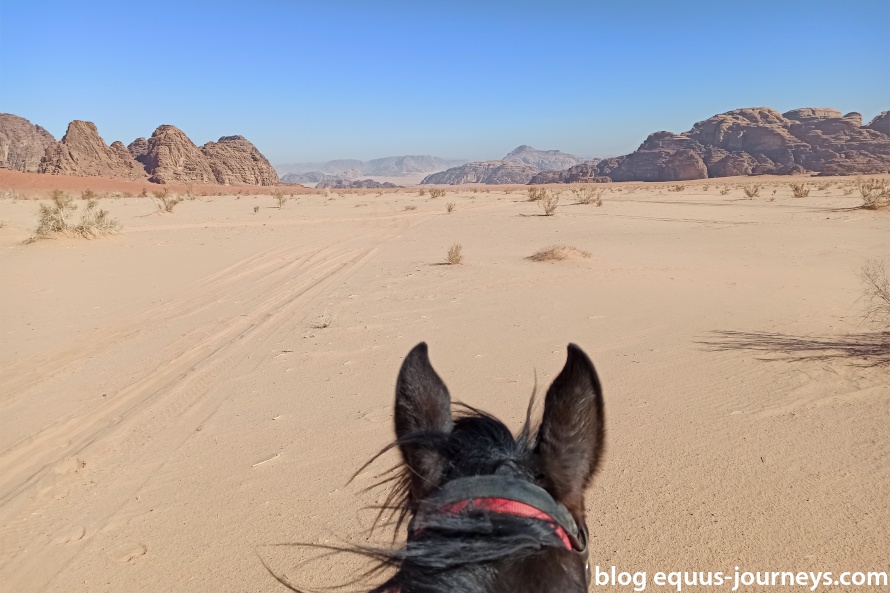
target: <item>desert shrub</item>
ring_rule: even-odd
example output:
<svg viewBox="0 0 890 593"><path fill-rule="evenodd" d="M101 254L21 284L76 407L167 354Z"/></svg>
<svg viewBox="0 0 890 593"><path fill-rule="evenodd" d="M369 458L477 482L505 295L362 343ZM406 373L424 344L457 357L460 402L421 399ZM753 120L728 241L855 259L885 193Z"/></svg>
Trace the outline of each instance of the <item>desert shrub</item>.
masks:
<svg viewBox="0 0 890 593"><path fill-rule="evenodd" d="M588 258L592 255L589 252L565 245L556 246L542 249L527 258L532 261L538 262L545 261L558 261L566 259L570 257L577 257Z"/></svg>
<svg viewBox="0 0 890 593"><path fill-rule="evenodd" d="M453 202L448 202L446 205L446 210L449 214L453 212L456 206L457 205Z"/></svg>
<svg viewBox="0 0 890 593"><path fill-rule="evenodd" d="M576 198L579 204L594 204L597 206L602 206L602 201L601 197L604 191L603 189L598 190L592 186L588 185L579 185L581 186L571 188L571 191Z"/></svg>
<svg viewBox="0 0 890 593"><path fill-rule="evenodd" d="M806 184L802 183L791 183L790 186L794 198L802 198L808 196L810 192L810 188Z"/></svg>
<svg viewBox="0 0 890 593"><path fill-rule="evenodd" d="M258 213L258 212L260 208L259 206L254 206L253 208L253 212L254 214Z"/></svg>
<svg viewBox="0 0 890 593"><path fill-rule="evenodd" d="M540 200L540 203L545 216L552 216L555 212L557 208L560 198L559 194L549 194Z"/></svg>
<svg viewBox="0 0 890 593"><path fill-rule="evenodd" d="M530 187L527 189L528 197L528 201L539 201L544 199L548 196L548 192L546 188L542 187Z"/></svg>
<svg viewBox="0 0 890 593"><path fill-rule="evenodd" d="M704 185L703 185L702 189L704 190L702 191L709 191L710 187L710 185L706 185L708 184Z"/></svg>
<svg viewBox="0 0 890 593"><path fill-rule="evenodd" d="M446 258L446 263L450 265L458 265L463 262L462 245L458 243L454 243L449 249Z"/></svg>
<svg viewBox="0 0 890 593"><path fill-rule="evenodd" d="M159 212L172 213L176 205L183 201L180 197L170 193L166 187L165 189L152 192L154 200L157 200L157 207Z"/></svg>
<svg viewBox="0 0 890 593"><path fill-rule="evenodd" d="M115 219L109 217L107 211L99 207L98 201L94 200L89 200L85 208L80 221L73 229L74 233L86 238L91 238L117 232L120 228L120 223Z"/></svg>
<svg viewBox="0 0 890 593"><path fill-rule="evenodd" d="M729 194L730 190L728 187L724 187L719 190L720 195L725 195Z"/></svg>
<svg viewBox="0 0 890 593"><path fill-rule="evenodd" d="M278 204L278 208L281 209L285 203L286 203L290 196L286 195L284 191L280 189L276 189L271 192L273 199L275 199Z"/></svg>
<svg viewBox="0 0 890 593"><path fill-rule="evenodd" d="M120 227L120 223L116 220L109 217L107 211L98 207L98 200L89 200L78 224L69 223L73 212L78 208L68 194L59 190L54 190L51 195L50 204L40 204L38 212L38 225L33 236L24 242L30 243L40 239L49 238L56 236L79 236L87 238L91 238L116 232Z"/></svg>
<svg viewBox="0 0 890 593"><path fill-rule="evenodd" d="M685 185L677 184L672 186L668 187L668 191L671 192L681 192L685 190Z"/></svg>
<svg viewBox="0 0 890 593"><path fill-rule="evenodd" d="M827 183L818 184L816 188L821 191L830 188L832 184L829 182L825 182Z"/></svg>
<svg viewBox="0 0 890 593"><path fill-rule="evenodd" d="M754 184L752 185L744 186L743 189L745 195L750 199L758 196L762 185L758 184Z"/></svg>
<svg viewBox="0 0 890 593"><path fill-rule="evenodd" d="M424 196L426 193L426 189L424 188L419 189L417 196Z"/></svg>
<svg viewBox="0 0 890 593"><path fill-rule="evenodd" d="M863 179L861 178L857 180L857 187L860 193L863 203L862 207L868 209L875 209L890 206L890 190L885 179L871 178Z"/></svg>
<svg viewBox="0 0 890 593"><path fill-rule="evenodd" d="M873 323L890 327L890 283L884 262L880 262L876 260L869 260L863 268L861 274L864 287L863 297L866 301L865 320Z"/></svg>
<svg viewBox="0 0 890 593"><path fill-rule="evenodd" d="M81 192L81 199L86 201L93 200L97 199L97 195L92 189L86 189Z"/></svg>
<svg viewBox="0 0 890 593"><path fill-rule="evenodd" d="M406 205L404 208L405 211L412 211L417 209L417 206L415 205Z"/></svg>
<svg viewBox="0 0 890 593"><path fill-rule="evenodd" d="M325 312L310 326L314 329L324 329L330 327L336 318L336 314Z"/></svg>
<svg viewBox="0 0 890 593"><path fill-rule="evenodd" d="M437 188L432 188L429 190L429 194L431 198L438 198L443 196L447 193L445 189Z"/></svg>
<svg viewBox="0 0 890 593"><path fill-rule="evenodd" d="M853 187L848 187L843 190L843 195L846 196L852 195L855 190L855 188Z"/></svg>

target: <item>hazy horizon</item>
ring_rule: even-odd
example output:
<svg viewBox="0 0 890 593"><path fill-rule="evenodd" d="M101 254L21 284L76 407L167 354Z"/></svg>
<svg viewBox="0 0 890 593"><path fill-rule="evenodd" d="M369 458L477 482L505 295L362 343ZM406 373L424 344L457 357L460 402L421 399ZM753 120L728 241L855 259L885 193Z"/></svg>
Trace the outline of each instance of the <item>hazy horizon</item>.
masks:
<svg viewBox="0 0 890 593"><path fill-rule="evenodd" d="M647 2L599 7L587 2L455 2L419 5L396 1L370 3L336 0L315 4L281 0L254 5L198 0L187 5L161 0L147 11L140 6L114 2L5 3L0 11L0 110L28 118L60 139L71 119L94 121L107 144L119 139L126 144L165 123L179 127L198 145L225 135L243 134L274 164L416 155L477 160L499 158L521 144L593 158L630 153L653 131L680 132L715 114L742 107L769 106L781 112L800 107L828 107L861 113L866 122L890 105L890 5L884 1L767 3Z"/></svg>

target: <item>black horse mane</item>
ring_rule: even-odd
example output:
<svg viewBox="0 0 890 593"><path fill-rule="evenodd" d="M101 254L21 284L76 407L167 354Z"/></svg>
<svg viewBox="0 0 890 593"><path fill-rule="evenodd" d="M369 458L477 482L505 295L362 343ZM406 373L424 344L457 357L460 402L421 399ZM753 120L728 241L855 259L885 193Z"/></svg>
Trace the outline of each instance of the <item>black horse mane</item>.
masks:
<svg viewBox="0 0 890 593"><path fill-rule="evenodd" d="M488 591L495 574L495 564L508 560L519 562L557 543L551 526L540 520L501 515L494 516L484 511L458 514L441 514L425 517L423 533L410 539L406 546L393 549L358 546L305 545L330 551L360 554L376 562L356 580L336 588L388 577L369 593L455 591L474 593ZM531 412L534 402L533 394L522 431L515 437L503 423L492 415L460 403L451 433L417 432L407 434L386 446L357 471L353 479L384 454L394 448L406 445L434 450L449 462L445 470L444 481L466 476L498 474L534 482L538 476L534 452L537 430L531 426ZM380 525L394 525L394 541L407 521L414 513L418 502L410 499L411 470L406 464L400 463L383 474L384 478L368 488L390 487L389 494L378 511L371 529L372 534ZM295 593L305 593L286 579L276 574L266 565L267 570L282 584Z"/></svg>

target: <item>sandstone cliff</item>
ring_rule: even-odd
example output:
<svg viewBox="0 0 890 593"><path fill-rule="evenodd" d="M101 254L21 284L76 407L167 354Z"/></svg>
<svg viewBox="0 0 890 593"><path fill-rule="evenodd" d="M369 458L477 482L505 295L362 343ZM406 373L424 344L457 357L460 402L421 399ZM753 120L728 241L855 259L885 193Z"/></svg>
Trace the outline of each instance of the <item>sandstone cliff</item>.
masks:
<svg viewBox="0 0 890 593"><path fill-rule="evenodd" d="M132 158L126 148L118 141L110 148L99 135L96 126L91 122L76 120L70 123L66 132L61 141L50 144L46 149L37 172L48 174L84 176L99 176L132 179L145 179L145 173L141 166Z"/></svg>
<svg viewBox="0 0 890 593"><path fill-rule="evenodd" d="M41 126L35 125L26 119L12 114L0 113L0 166L24 172L38 172L41 160L47 148L56 142L54 137Z"/></svg>
<svg viewBox="0 0 890 593"><path fill-rule="evenodd" d="M266 186L278 184L278 176L269 162L256 148L253 144L246 140L242 135L221 137L218 142L208 142L201 148L201 152L205 155L215 176L217 183L225 185L238 184L261 185Z"/></svg>
<svg viewBox="0 0 890 593"><path fill-rule="evenodd" d="M818 173L825 175L852 175L890 172L890 135L882 131L888 124L883 113L867 126L862 126L862 116L857 113L842 114L836 110L827 108L800 108L783 114L766 107L740 109L717 115L696 124L689 131L679 134L659 132L650 135L636 151L628 155L601 160L596 166L595 175L608 177L615 181L672 181L741 175Z"/></svg>
<svg viewBox="0 0 890 593"><path fill-rule="evenodd" d="M533 166L518 162L511 162L499 160L468 163L464 165L429 175L422 180L420 184L444 184L455 185L467 183L498 184L527 184L539 170Z"/></svg>
<svg viewBox="0 0 890 593"><path fill-rule="evenodd" d="M533 176L529 183L530 184L567 183L607 183L613 181L608 177L596 177L596 166L600 159L576 165L565 170L559 171L543 171Z"/></svg>

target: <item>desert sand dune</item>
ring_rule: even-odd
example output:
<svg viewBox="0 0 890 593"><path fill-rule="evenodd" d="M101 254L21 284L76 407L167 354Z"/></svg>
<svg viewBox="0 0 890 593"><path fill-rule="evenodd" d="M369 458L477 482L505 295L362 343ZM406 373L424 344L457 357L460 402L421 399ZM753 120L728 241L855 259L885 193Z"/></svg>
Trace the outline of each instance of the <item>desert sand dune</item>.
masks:
<svg viewBox="0 0 890 593"><path fill-rule="evenodd" d="M362 564L356 558L336 557L298 566L317 551L273 545L287 542L364 543L374 514L360 509L383 501L383 490L364 491L396 458L386 457L347 485L353 473L392 438L392 390L401 359L418 341L428 341L433 362L455 398L491 412L519 430L535 380L545 386L561 368L567 342L577 342L591 356L604 383L608 428L606 461L587 498L592 564L628 570L888 570L890 475L890 374L886 337L862 322L860 268L871 258L890 260L890 211L864 211L838 184L792 199L786 180L767 178L761 196L746 200L739 180L720 180L736 188L722 196L712 181L668 192L669 185L609 184L601 206L575 204L566 190L554 216L545 217L521 190L459 188L436 200L415 192L295 195L280 210L270 196L210 196L180 203L172 214L158 214L149 198L107 198L101 204L124 225L120 235L94 240L56 239L22 245L35 225L36 200L0 200L0 296L0 581L8 591L282 591L258 558L296 583L313 586L347 583ZM591 255L537 263L526 259L543 247L568 245ZM463 245L464 265L440 265L454 242Z"/></svg>

